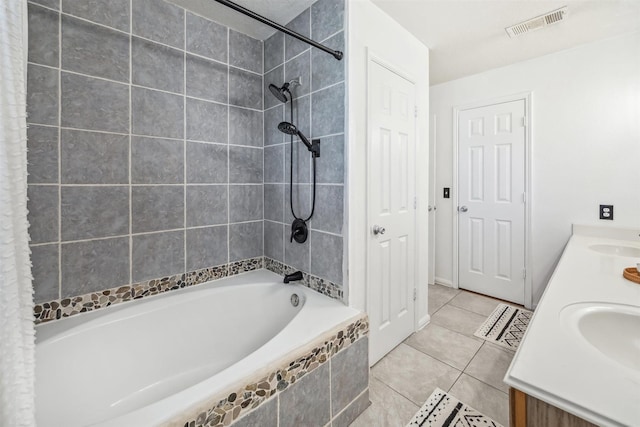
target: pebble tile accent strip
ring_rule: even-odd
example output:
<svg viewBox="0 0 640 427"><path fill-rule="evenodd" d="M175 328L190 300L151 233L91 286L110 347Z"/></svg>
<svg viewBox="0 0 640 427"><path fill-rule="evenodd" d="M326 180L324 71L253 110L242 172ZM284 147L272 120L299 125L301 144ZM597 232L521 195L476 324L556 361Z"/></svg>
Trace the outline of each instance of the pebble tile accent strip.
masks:
<svg viewBox="0 0 640 427"><path fill-rule="evenodd" d="M283 391L307 374L324 364L331 358L360 339L368 335L369 329L368 317L363 313L359 318L336 331L328 338L320 338L311 350L278 367L274 367L273 371L255 381L250 381L243 387L227 395L214 397L208 401L213 404L207 405L194 416L184 415L184 418L179 418L168 424L170 425L189 427L221 427L230 425L241 416L254 409L278 393Z"/></svg>
<svg viewBox="0 0 640 427"><path fill-rule="evenodd" d="M341 286L322 278L303 272L303 278L302 283L306 286L322 294L338 300L343 300L343 291ZM296 271L294 268L271 258L265 257L264 260L264 268L265 268L275 273L283 276Z"/></svg>
<svg viewBox="0 0 640 427"><path fill-rule="evenodd" d="M202 269L182 274L175 275L159 279L155 279L130 285L125 285L96 292L55 300L48 302L36 304L34 308L35 323L37 324L68 317L78 314L107 307L116 304L132 300L159 294L165 292L199 284L237 274L262 268L264 264L264 257L258 257L245 260Z"/></svg>

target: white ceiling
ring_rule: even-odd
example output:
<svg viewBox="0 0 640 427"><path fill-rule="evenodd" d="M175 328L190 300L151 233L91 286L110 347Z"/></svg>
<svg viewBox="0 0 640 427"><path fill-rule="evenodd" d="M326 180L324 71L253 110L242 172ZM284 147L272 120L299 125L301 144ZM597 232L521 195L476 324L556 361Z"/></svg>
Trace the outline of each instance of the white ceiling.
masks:
<svg viewBox="0 0 640 427"><path fill-rule="evenodd" d="M640 0L605 0L589 1L567 0L562 1L522 0L374 0L372 1L430 48L430 80L432 85L555 52L600 39L640 30ZM568 16L565 21L512 39L508 36L504 28L549 12L566 5L568 6Z"/></svg>
<svg viewBox="0 0 640 427"><path fill-rule="evenodd" d="M640 0L569 0L559 1L537 0L371 0L378 6L430 48L430 84L436 84L555 52L593 41L640 30ZM258 39L264 40L276 31L269 27L217 3L213 0L170 0L171 2ZM276 22L284 25L312 4L315 0L234 0L239 4ZM511 39L504 28L549 12L568 5L568 16L563 22Z"/></svg>
<svg viewBox="0 0 640 427"><path fill-rule="evenodd" d="M243 15L212 0L167 0L193 12L260 40L264 40L276 31L268 26ZM316 0L231 0L236 3L279 24L284 25L310 6Z"/></svg>

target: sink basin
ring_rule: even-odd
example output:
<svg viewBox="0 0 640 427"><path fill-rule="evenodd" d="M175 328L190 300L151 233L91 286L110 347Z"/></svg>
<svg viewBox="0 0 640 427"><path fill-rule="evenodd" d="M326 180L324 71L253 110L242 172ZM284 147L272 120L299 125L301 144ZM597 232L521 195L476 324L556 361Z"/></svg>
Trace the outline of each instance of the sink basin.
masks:
<svg viewBox="0 0 640 427"><path fill-rule="evenodd" d="M593 251L605 254L622 256L629 257L640 257L640 248L629 246L615 245L603 244L589 245L589 249L594 250Z"/></svg>
<svg viewBox="0 0 640 427"><path fill-rule="evenodd" d="M579 338L610 360L640 374L640 307L622 304L600 303L589 303L570 304L562 310L560 314L561 320L565 327L568 327L571 334Z"/></svg>

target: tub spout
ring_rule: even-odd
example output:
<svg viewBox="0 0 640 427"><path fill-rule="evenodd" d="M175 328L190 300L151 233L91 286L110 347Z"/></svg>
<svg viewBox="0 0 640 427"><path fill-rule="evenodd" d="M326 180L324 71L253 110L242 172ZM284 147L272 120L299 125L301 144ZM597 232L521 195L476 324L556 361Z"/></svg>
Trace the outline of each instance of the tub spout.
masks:
<svg viewBox="0 0 640 427"><path fill-rule="evenodd" d="M286 284L293 281L298 281L303 279L303 275L301 271L296 271L296 272L289 274L285 275L284 278L284 283Z"/></svg>

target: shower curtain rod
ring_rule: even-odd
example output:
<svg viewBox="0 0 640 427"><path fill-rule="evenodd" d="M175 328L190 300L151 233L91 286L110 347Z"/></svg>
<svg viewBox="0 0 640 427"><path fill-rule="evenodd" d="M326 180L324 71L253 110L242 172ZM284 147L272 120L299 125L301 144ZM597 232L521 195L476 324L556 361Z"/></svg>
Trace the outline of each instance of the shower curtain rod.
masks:
<svg viewBox="0 0 640 427"><path fill-rule="evenodd" d="M227 0L213 0L234 10L271 27L277 30L304 42L332 55L335 59L340 60L343 58L343 52L331 49L321 44L283 26L262 16L231 1Z"/></svg>

